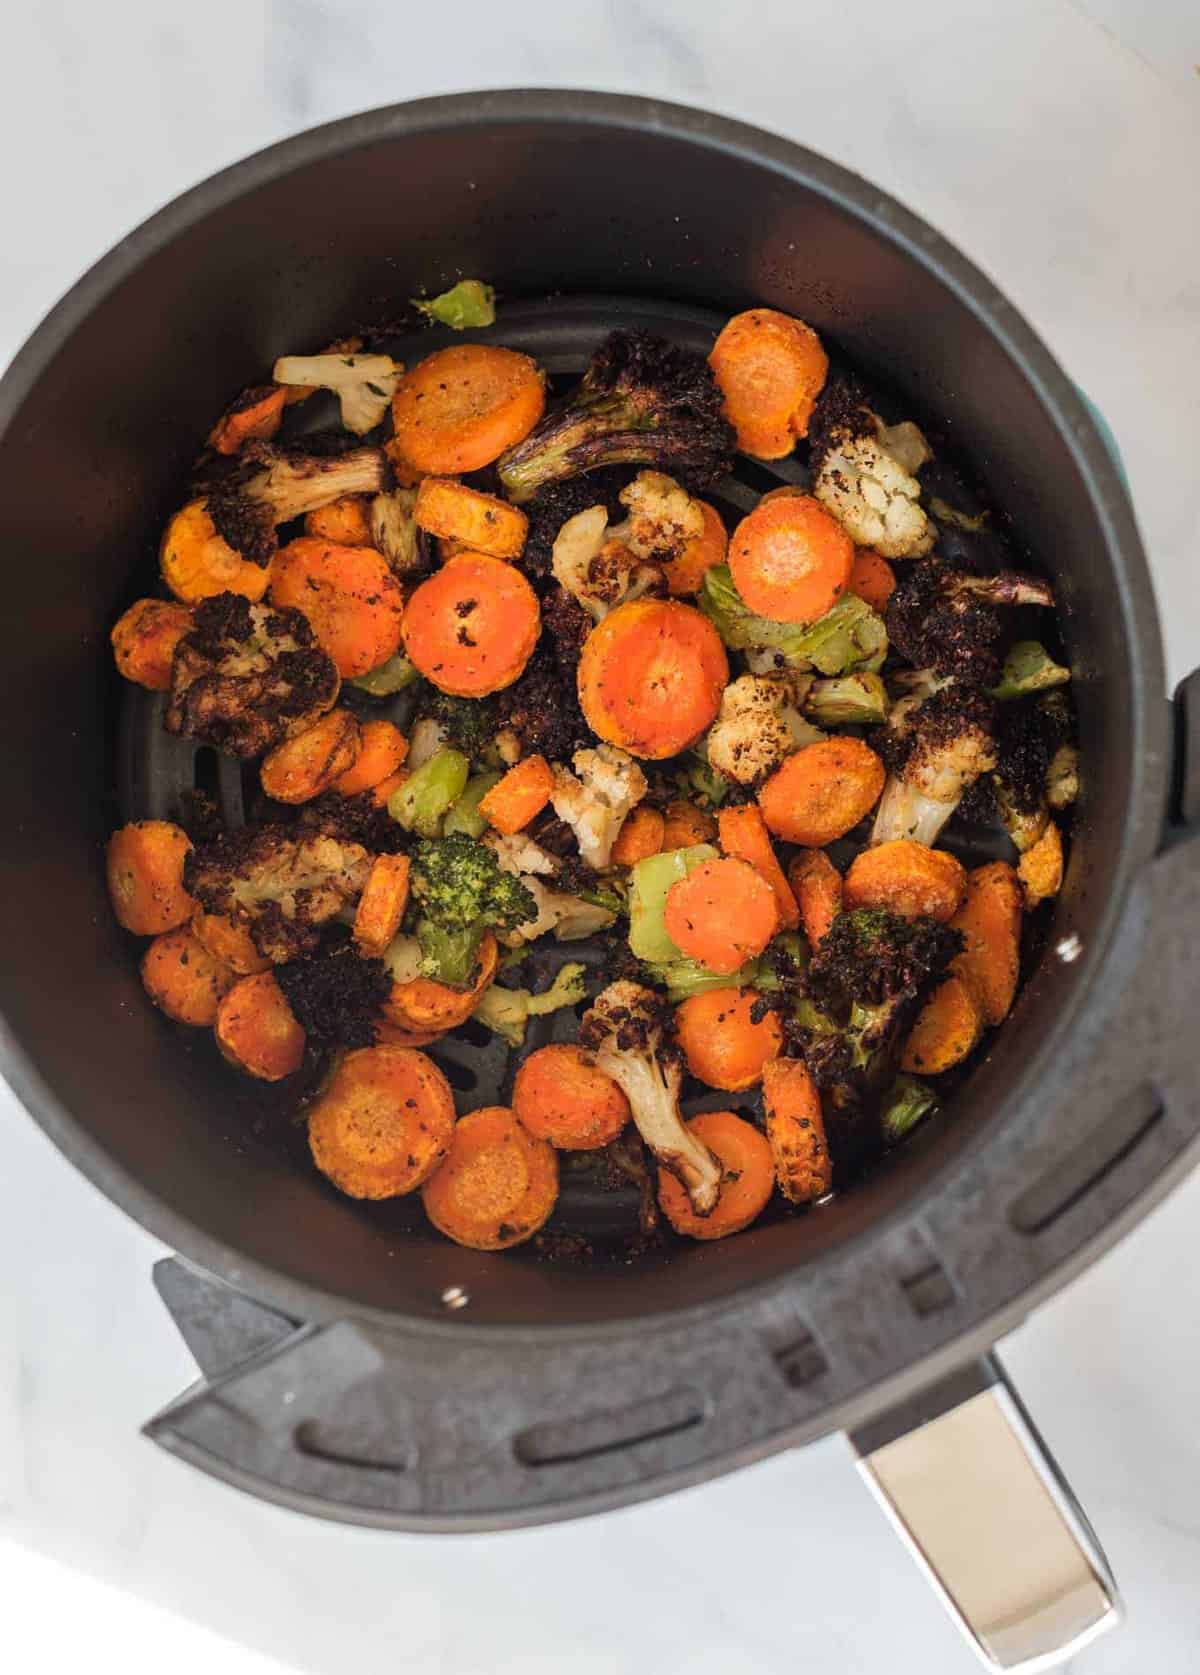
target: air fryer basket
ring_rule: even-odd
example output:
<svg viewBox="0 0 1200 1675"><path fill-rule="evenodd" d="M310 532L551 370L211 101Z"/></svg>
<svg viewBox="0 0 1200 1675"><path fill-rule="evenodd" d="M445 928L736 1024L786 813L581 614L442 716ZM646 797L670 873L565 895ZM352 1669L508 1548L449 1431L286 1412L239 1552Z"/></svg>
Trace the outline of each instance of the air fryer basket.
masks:
<svg viewBox="0 0 1200 1675"><path fill-rule="evenodd" d="M892 1444L890 1414L936 1384L941 1393L904 1423L987 1398L988 1373L967 1389L950 1377L1133 1222L1190 1162L1200 1110L1188 1030L1198 989L1188 940L1198 912L1188 728L1169 810L1171 727L1146 567L1119 475L1073 387L1001 295L936 235L863 182L782 141L696 112L601 95L470 95L382 111L298 137L196 188L126 240L59 305L17 359L0 388L0 490L7 574L0 676L12 724L0 743L8 799L0 925L10 957L0 970L5 1072L53 1139L101 1188L215 1281L173 1263L159 1279L211 1382L154 1422L159 1439L235 1483L332 1515L410 1527L473 1528L569 1514L661 1491L836 1427L861 1427L869 1453ZM279 353L392 317L409 295L437 290L461 273L486 274L504 298L500 335L563 369L575 368L608 323L643 321L700 344L728 311L757 301L798 313L937 424L1057 583L1074 674L1087 783L1049 955L990 1053L949 1108L855 1191L816 1211L636 1268L559 1266L460 1251L421 1227L344 1201L255 1131L256 1103L202 1041L185 1043L143 1004L133 958L105 905L99 847L118 816L113 757L118 705L106 634L118 609L144 587L157 536L210 414ZM145 813L196 773L194 758L149 726L144 704L130 712L120 748L121 801ZM460 1065L464 1096L487 1091L485 1063L471 1054ZM730 501L770 485L765 468L747 465ZM241 787L224 767L221 794L234 814Z"/></svg>

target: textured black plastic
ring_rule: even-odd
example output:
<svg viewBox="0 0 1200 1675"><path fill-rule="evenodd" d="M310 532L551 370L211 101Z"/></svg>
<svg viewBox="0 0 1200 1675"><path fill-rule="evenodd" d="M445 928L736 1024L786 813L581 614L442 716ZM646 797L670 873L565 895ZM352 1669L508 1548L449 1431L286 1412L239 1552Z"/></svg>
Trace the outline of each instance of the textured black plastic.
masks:
<svg viewBox="0 0 1200 1675"><path fill-rule="evenodd" d="M415 1439L406 1500L369 1511L385 1521L539 1518L662 1488L824 1429L857 1422L950 1360L972 1354L1132 1221L1185 1165L1200 1117L1188 1044L1198 984L1187 933L1200 908L1186 844L1152 865L1167 797L1169 729L1152 596L1125 489L1071 383L992 285L931 231L865 183L802 150L733 123L640 100L540 93L476 95L375 113L293 140L196 189L130 237L68 296L21 353L0 386L0 609L3 785L0 1002L5 1072L58 1145L104 1190L184 1255L293 1318L365 1343L329 1376L364 1380L399 1437L409 1376L439 1384L436 1447ZM637 1269L563 1267L459 1251L393 1212L353 1206L290 1160L286 1108L271 1116L210 1051L144 1006L133 947L112 925L104 897L100 846L115 820L115 685L106 646L109 623L151 574L157 536L210 414L283 350L317 346L355 322L373 323L464 271L486 274L511 299L606 294L718 311L762 301L803 315L861 365L879 371L977 472L991 501L1012 511L1011 539L1051 570L1061 597L1087 770L1070 871L1054 930L1079 957L1047 960L962 1097L851 1195L715 1247L682 1248ZM609 1405L646 1401L663 1344L711 1406L628 1465L629 1447L510 1476L506 1438L583 1416L602 1344L626 1372ZM305 1436L266 1415L212 1446L213 1468L308 1505L326 1495L349 1516L368 1515L352 1474L317 1479L313 1439L332 1434L315 1385ZM1150 1083L1164 1095L1164 1113L1095 1185L1033 1235L1012 1226L1008 1206L1055 1171L1111 1108ZM479 1421L464 1382L488 1361L512 1405ZM443 1489L437 1464L452 1445L477 1468ZM1140 936L1162 917L1162 947L1140 968Z"/></svg>

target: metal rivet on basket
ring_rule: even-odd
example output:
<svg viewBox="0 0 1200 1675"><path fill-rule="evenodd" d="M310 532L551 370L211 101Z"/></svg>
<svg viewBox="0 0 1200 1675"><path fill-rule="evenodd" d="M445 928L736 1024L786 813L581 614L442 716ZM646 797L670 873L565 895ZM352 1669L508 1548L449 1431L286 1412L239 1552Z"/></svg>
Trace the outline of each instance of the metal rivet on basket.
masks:
<svg viewBox="0 0 1200 1675"><path fill-rule="evenodd" d="M444 1307L452 1311L460 1310L468 1305L470 1298L466 1289L458 1285L453 1285L446 1288L441 1295L441 1301Z"/></svg>
<svg viewBox="0 0 1200 1675"><path fill-rule="evenodd" d="M1062 962L1068 964L1072 963L1078 959L1083 950L1083 943L1081 937L1076 933L1072 932L1058 940L1055 946L1055 953Z"/></svg>

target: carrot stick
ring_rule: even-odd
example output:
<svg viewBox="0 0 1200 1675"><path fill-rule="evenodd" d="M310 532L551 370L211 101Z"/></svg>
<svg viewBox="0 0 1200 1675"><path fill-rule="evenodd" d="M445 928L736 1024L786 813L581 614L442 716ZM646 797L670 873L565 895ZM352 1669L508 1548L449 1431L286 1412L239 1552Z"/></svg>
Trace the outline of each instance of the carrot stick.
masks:
<svg viewBox="0 0 1200 1675"><path fill-rule="evenodd" d="M643 598L616 607L593 629L586 640L578 667L578 691L585 719L598 737L639 757L657 760L675 755L696 740L715 719L729 674L725 652L715 628L700 612L678 601Z"/></svg>
<svg viewBox="0 0 1200 1675"><path fill-rule="evenodd" d="M1010 865L997 860L968 872L963 903L950 924L964 936L964 951L954 960L954 968L971 989L987 1026L999 1025L1010 1011L1017 990L1022 910L1022 889L1018 875Z"/></svg>
<svg viewBox="0 0 1200 1675"><path fill-rule="evenodd" d="M788 879L799 910L801 923L810 946L815 948L827 933L842 908L842 877L822 849L805 849L792 858L788 868Z"/></svg>
<svg viewBox="0 0 1200 1675"><path fill-rule="evenodd" d="M418 474L450 475L478 470L494 461L506 448L526 436L542 415L545 402L544 383L535 362L525 354L472 342L443 349L417 364L398 384L392 401L395 452Z"/></svg>
<svg viewBox="0 0 1200 1675"><path fill-rule="evenodd" d="M512 565L484 554L468 553L456 556L416 588L408 603L403 625L404 648L413 665L434 685L452 695L479 698L511 685L523 671L540 635L541 621L537 598L525 577Z"/></svg>
<svg viewBox="0 0 1200 1675"><path fill-rule="evenodd" d="M664 911L664 926L668 937L685 957L693 958L718 975L732 975L747 961L761 953L779 928L778 908L774 892L755 869L742 859L720 858L702 863L668 889Z"/></svg>
<svg viewBox="0 0 1200 1675"><path fill-rule="evenodd" d="M773 1161L769 1144L757 1128L731 1111L703 1112L685 1126L716 1158L723 1171L719 1199L710 1213L702 1218L695 1211L684 1187L672 1173L663 1167L658 1170L658 1199L663 1212L675 1231L702 1240L718 1239L739 1232L756 1219L770 1199L774 1185Z"/></svg>
<svg viewBox="0 0 1200 1675"><path fill-rule="evenodd" d="M879 614L884 613L896 585L896 578L892 565L872 549L863 547L855 549L848 587L848 591L860 598Z"/></svg>
<svg viewBox="0 0 1200 1675"><path fill-rule="evenodd" d="M882 792L886 777L882 761L868 745L853 736L839 736L806 746L789 757L758 791L758 802L769 831L783 840L812 848L820 848L851 831L874 806Z"/></svg>
<svg viewBox="0 0 1200 1675"><path fill-rule="evenodd" d="M936 989L919 1014L901 1054L900 1067L903 1071L919 1074L939 1074L962 1062L978 1043L983 1029L983 1017L971 988L962 976L952 973Z"/></svg>
<svg viewBox="0 0 1200 1675"><path fill-rule="evenodd" d="M232 969L209 953L193 934L190 925L182 925L155 938L144 955L141 964L141 976L144 988L156 1006L174 1021L193 1026L211 1026L215 1021L221 1001L238 979Z"/></svg>
<svg viewBox="0 0 1200 1675"><path fill-rule="evenodd" d="M277 552L271 568L271 601L277 605L296 607L308 620L319 643L329 653L344 679L355 679L387 661L399 650L405 598L384 557L371 547L341 546L317 537L303 535Z"/></svg>
<svg viewBox="0 0 1200 1675"><path fill-rule="evenodd" d="M724 1091L744 1091L761 1081L764 1065L779 1055L783 1045L782 1030L774 1011L767 1011L756 1021L753 1015L761 997L752 989L719 989L706 991L686 998L675 1010L675 1031L690 1073L709 1086Z"/></svg>
<svg viewBox="0 0 1200 1675"><path fill-rule="evenodd" d="M106 855L107 882L115 916L123 928L139 936L154 936L173 929L190 920L195 904L183 886L183 867L192 846L182 828L165 821L141 821L124 826L110 837Z"/></svg>
<svg viewBox="0 0 1200 1675"><path fill-rule="evenodd" d="M454 1127L448 1157L421 1189L426 1216L438 1230L458 1244L477 1250L502 1250L531 1238L551 1215L558 1197L558 1167L556 1151L549 1143L530 1135L509 1108L494 1106L469 1112Z"/></svg>
<svg viewBox="0 0 1200 1675"><path fill-rule="evenodd" d="M454 1132L454 1105L450 1088L442 1072L425 1054L406 1047L376 1046L351 1051L342 1061L325 1091L309 1110L308 1140L315 1165L341 1192L358 1199L381 1200L412 1192L429 1178L450 1151Z"/></svg>
<svg viewBox="0 0 1200 1675"><path fill-rule="evenodd" d="M513 1086L512 1103L516 1117L530 1134L557 1147L574 1151L600 1148L615 1139L631 1118L630 1108L623 1090L597 1067L593 1059L575 1044L550 1044L531 1053L520 1066Z"/></svg>
<svg viewBox="0 0 1200 1675"><path fill-rule="evenodd" d="M247 440L266 441L274 437L280 428L285 402L285 391L279 386L273 384L247 389L225 413L210 432L207 442L220 454L231 455L237 452Z"/></svg>
<svg viewBox="0 0 1200 1675"><path fill-rule="evenodd" d="M306 514L304 522L305 535L318 538L337 546L350 547L372 547L373 539L369 513L369 499L364 495L352 494L343 496Z"/></svg>
<svg viewBox="0 0 1200 1675"><path fill-rule="evenodd" d="M413 515L417 526L442 540L460 543L460 549L480 552L506 560L515 559L522 553L528 529L528 518L524 512L495 496L443 478L427 477L420 483Z"/></svg>
<svg viewBox="0 0 1200 1675"><path fill-rule="evenodd" d="M353 768L360 750L360 729L357 720L349 711L334 708L304 731L285 741L268 754L261 763L260 778L264 792L275 801L291 804L306 802L328 789Z"/></svg>
<svg viewBox="0 0 1200 1675"><path fill-rule="evenodd" d="M353 796L362 791L372 789L391 777L403 765L408 753L408 740L392 722L380 718L360 724L360 751L354 764L335 781L333 789L343 796Z"/></svg>
<svg viewBox="0 0 1200 1675"><path fill-rule="evenodd" d="M784 1196L795 1204L808 1203L825 1195L832 1189L832 1161L828 1147L820 1097L803 1060L778 1058L764 1066L763 1093L767 1135L777 1181Z"/></svg>
<svg viewBox="0 0 1200 1675"><path fill-rule="evenodd" d="M408 900L410 866L409 857L402 854L378 855L374 861L356 911L353 929L353 939L365 957L382 958L398 932Z"/></svg>
<svg viewBox="0 0 1200 1675"><path fill-rule="evenodd" d="M629 868L641 860L661 852L665 846L664 839L666 823L663 813L643 803L637 806L623 821L612 851L612 860L615 865Z"/></svg>
<svg viewBox="0 0 1200 1675"><path fill-rule="evenodd" d="M122 616L112 630L110 636L118 672L127 680L151 690L168 691L171 684L173 659L176 647L191 626L191 612L180 603L149 598L136 601Z"/></svg>
<svg viewBox="0 0 1200 1675"><path fill-rule="evenodd" d="M216 1020L216 1038L219 1049L226 1060L242 1071L261 1080L276 1082L298 1070L303 1062L306 1044L306 1034L295 1018L273 974L268 971L242 978L223 999Z"/></svg>
<svg viewBox="0 0 1200 1675"><path fill-rule="evenodd" d="M794 929L799 925L800 917L797 903L778 861L765 823L758 807L752 803L722 809L718 816L719 844L726 855L738 858L751 865L771 888L775 896L780 929Z"/></svg>
<svg viewBox="0 0 1200 1675"><path fill-rule="evenodd" d="M959 861L946 851L932 849L909 839L898 839L862 851L852 863L843 881L845 909L882 908L909 918L927 916L944 921L952 920L962 901L967 878Z"/></svg>
<svg viewBox="0 0 1200 1675"><path fill-rule="evenodd" d="M792 495L761 502L736 528L729 544L729 566L736 589L750 610L775 621L810 624L826 614L844 593L851 575L854 543L832 516L810 495Z"/></svg>
<svg viewBox="0 0 1200 1675"><path fill-rule="evenodd" d="M524 829L549 802L554 788L554 773L543 756L535 754L524 758L507 771L479 802L479 811L492 827L508 836Z"/></svg>
<svg viewBox="0 0 1200 1675"><path fill-rule="evenodd" d="M816 333L803 322L776 310L757 307L734 316L721 330L709 360L723 396L726 415L736 429L738 450L761 459L781 458L791 453L797 439L806 435L814 402L825 383L829 362Z"/></svg>

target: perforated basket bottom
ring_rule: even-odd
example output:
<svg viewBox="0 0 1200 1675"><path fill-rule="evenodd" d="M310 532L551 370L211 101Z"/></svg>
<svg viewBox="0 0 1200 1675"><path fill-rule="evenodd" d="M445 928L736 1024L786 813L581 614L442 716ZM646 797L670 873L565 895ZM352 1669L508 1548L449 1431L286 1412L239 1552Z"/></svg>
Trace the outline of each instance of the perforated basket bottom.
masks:
<svg viewBox="0 0 1200 1675"><path fill-rule="evenodd" d="M257 767L168 734L162 726L165 698L128 685L123 694L118 751L118 789L122 819L175 819L197 789L212 797L228 827L242 826L257 792ZM613 329L643 327L706 355L723 318L703 309L646 300L554 298L503 307L496 326L480 334L533 355L555 381L576 378L599 341ZM565 1154L559 1203L546 1232L575 1238L579 1252L628 1259L644 1246L639 1234L640 1189L633 1182L617 1183L584 1154ZM459 1111L508 1101L515 1069L524 1055L549 1042L575 1039L578 1015L568 1010L530 1022L525 1047L518 1053L474 1021L427 1048L451 1082ZM711 498L731 525L769 489L785 484L807 486L808 470L801 453L770 464L739 457L735 471ZM290 1084L258 1090L260 1115L254 1126L260 1143L285 1149L298 1167L311 1168L303 1133L303 1092ZM581 961L596 970L603 954L599 942L539 946L520 966L519 982L540 990L567 961ZM755 1120L762 1116L757 1093L729 1094L688 1082L682 1106L687 1117L706 1110L732 1108ZM386 337L377 344L408 365L450 339L451 333L425 329ZM414 1198L358 1206L362 1214L385 1220L398 1231L421 1224L421 1210ZM1008 851L1002 834L971 830L952 845L968 863ZM382 703L347 687L340 700L363 715L407 718L405 695ZM304 429L329 424L332 414L320 396L290 411ZM572 1238L542 1241L542 1249L561 1255L576 1254ZM230 1068L231 1100L246 1105L246 1081ZM796 1214L779 1200L767 1213L774 1217ZM878 403L886 414L889 404L882 394Z"/></svg>

